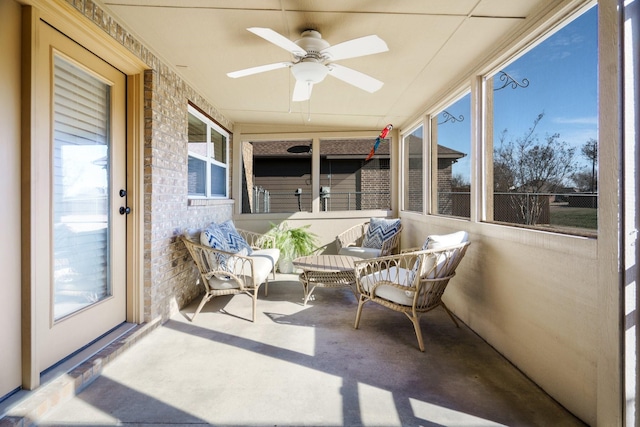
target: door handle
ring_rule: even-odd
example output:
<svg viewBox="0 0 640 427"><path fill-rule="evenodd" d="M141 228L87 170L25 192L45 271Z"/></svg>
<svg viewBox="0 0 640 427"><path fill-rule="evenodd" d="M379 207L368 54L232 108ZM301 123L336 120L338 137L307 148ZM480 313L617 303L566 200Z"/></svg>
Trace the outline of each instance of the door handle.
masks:
<svg viewBox="0 0 640 427"><path fill-rule="evenodd" d="M131 213L131 208L127 206L128 207L124 207L122 205L119 209L119 213L122 215L127 214L127 215Z"/></svg>

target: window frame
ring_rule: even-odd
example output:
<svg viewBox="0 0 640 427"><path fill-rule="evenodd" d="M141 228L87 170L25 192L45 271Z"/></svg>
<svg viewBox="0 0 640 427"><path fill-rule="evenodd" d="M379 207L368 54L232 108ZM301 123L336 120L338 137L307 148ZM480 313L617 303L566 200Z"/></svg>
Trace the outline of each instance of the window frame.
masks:
<svg viewBox="0 0 640 427"><path fill-rule="evenodd" d="M477 69L470 71L468 75L446 91L446 95L437 99L418 115L415 121L400 129L399 165L400 179L399 193L396 199L399 203L399 211L403 214L414 214L434 218L438 224L449 224L449 221L466 221L517 230L549 233L553 235L593 239L597 239L599 231L588 228L552 228L494 221L493 158L494 141L493 116L493 76L497 74L504 68L529 52L598 4L596 1L588 1L549 17L544 24L533 29L522 38L512 40L512 46ZM471 130L469 159L471 163L470 178L470 217L451 216L437 213L437 191L434 187L437 182L437 146L432 140L432 126L436 116L447 106L463 97L470 93L470 124ZM405 137L413 132L424 123L424 139L425 174L424 181L424 212L407 210L408 204L406 191L408 167L406 160ZM601 165L599 161L596 166L599 187Z"/></svg>
<svg viewBox="0 0 640 427"><path fill-rule="evenodd" d="M472 170L473 154L473 133L474 119L472 111L473 93L470 86L467 85L440 104L430 113L426 115L427 120L429 123L429 133L424 136L424 142L429 153L431 161L429 170L430 182L430 186L428 190L430 205L429 215L439 216L459 219L467 221L471 221L471 212L466 216L461 216L440 212L440 193L439 188L440 184L439 177L439 155L438 144L440 146L439 127L442 123L438 124L438 117L447 110L468 96L469 98L469 110L467 119L469 124L468 131L469 142L468 153L465 153L469 160L470 164L469 173L470 199L472 198L474 181ZM466 120L453 117L453 122ZM450 148L448 144L443 146ZM468 204L471 206L471 199Z"/></svg>
<svg viewBox="0 0 640 427"><path fill-rule="evenodd" d="M406 131L401 132L400 139L400 166L401 170L400 197L400 210L403 212L419 214L425 215L430 210L430 196L429 187L430 177L428 164L430 164L430 153L427 147L427 133L430 132L430 124L428 120L421 120L408 127ZM422 142L421 146L422 152L421 165L421 177L422 205L420 211L409 209L409 196L407 192L410 187L409 182L409 155L410 155L406 139L422 127Z"/></svg>
<svg viewBox="0 0 640 427"><path fill-rule="evenodd" d="M495 148L498 136L494 124L495 117L494 80L501 70L513 64L531 52L594 7L598 7L598 1L589 1L588 3L580 6L552 22L540 32L533 34L526 43L512 51L510 55L494 63L477 74L482 89L480 93L472 91L472 107L475 102L482 105L482 113L480 117L473 117L476 121L472 128L474 133L479 128L482 134L481 152L482 172L485 178L481 195L483 203L480 222L505 227L536 231L542 231L554 234L598 239L599 229L562 227L545 227L538 224L531 225L495 220L494 173ZM473 95L481 97L479 101L474 101ZM600 176L598 163L596 168L598 172L596 176ZM601 210L596 207L598 216ZM599 79L596 84L600 84Z"/></svg>
<svg viewBox="0 0 640 427"><path fill-rule="evenodd" d="M243 127L242 132L234 134L233 147L235 153L243 153L239 156L234 156L233 163L234 167L233 174L234 182L242 182L244 150L242 147L244 143L257 142L265 142L277 140L284 141L299 140L303 139L312 141L311 172L313 185L310 192L312 201L310 211L286 212L266 212L254 213L244 212L243 185L233 186L233 195L236 200L242 202L235 203L234 216L238 218L255 218L258 214L261 219L278 221L286 219L343 218L364 218L390 216L397 212L399 197L391 196L391 209L383 209L349 210L322 211L320 181L320 140L366 139L370 140L372 147L380 129L358 130L324 131L313 130L309 131L287 131L272 133L263 133L263 128L251 126ZM387 138L390 144L390 167L391 193L399 184L399 163L395 160L399 149L395 129Z"/></svg>
<svg viewBox="0 0 640 427"><path fill-rule="evenodd" d="M374 144L377 137L363 136L362 132L349 131L326 134L315 132L284 135L282 138L273 135L254 137L242 134L241 151L242 158L237 160L243 166L239 169L244 173L247 164L251 164L250 168L252 177L242 176L241 201L241 214L245 215L322 214L339 215L343 214L354 215L361 212L392 212L391 186L394 179L392 157L394 136L388 135L384 140L387 147L376 152L376 157L368 162L364 161ZM257 171L264 172L267 168L262 163L276 160L293 161L305 166L307 158L309 162L308 178L303 179L307 183L297 183L290 180L291 176L283 174L279 183L285 190L274 190L271 182L268 198L271 208L265 211L259 207L267 205L254 201L251 213L248 198L253 196L249 185L254 188L265 189L264 178L270 175L259 175ZM253 150L245 150L245 144L276 144L297 149L302 146L310 146L308 151L290 151L284 147L279 147L283 152L274 151L266 153L264 148L259 150L260 156L255 156ZM383 182L383 190L366 191L357 188L372 181L360 175L373 172L383 174L375 180ZM282 209L278 197L299 194L298 209ZM345 151L339 147L335 149L336 144L350 146L353 142L356 146L355 151ZM293 164L288 170L296 170ZM337 167L336 171L331 172L333 167ZM248 159L247 155L255 157Z"/></svg>
<svg viewBox="0 0 640 427"><path fill-rule="evenodd" d="M189 193L188 181L187 184L187 194L189 199L229 199L230 195L230 133L223 128L207 115L192 105L188 103L188 113L200 120L206 125L206 155L204 156L198 153L188 150L187 157L187 165L191 157L205 162L205 195ZM223 168L225 180L224 187L224 194L212 194L211 175L211 166ZM224 163L213 158L214 152L213 142L211 140L211 134L212 130L220 134L224 138L225 146L223 150L225 158ZM187 132L187 146L189 146L189 137ZM190 174L188 169L187 174Z"/></svg>

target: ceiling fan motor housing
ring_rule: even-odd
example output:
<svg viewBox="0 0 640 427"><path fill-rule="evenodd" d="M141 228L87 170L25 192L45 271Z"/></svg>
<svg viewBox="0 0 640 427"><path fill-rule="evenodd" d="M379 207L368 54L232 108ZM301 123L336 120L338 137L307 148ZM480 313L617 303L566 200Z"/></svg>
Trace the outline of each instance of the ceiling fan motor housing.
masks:
<svg viewBox="0 0 640 427"><path fill-rule="evenodd" d="M314 30L306 30L301 33L302 38L295 41L296 44L307 52L306 56L295 58L301 60L307 58L312 58L323 61L329 59L326 55L321 54L322 50L327 48L331 45L325 40L324 40L319 32Z"/></svg>

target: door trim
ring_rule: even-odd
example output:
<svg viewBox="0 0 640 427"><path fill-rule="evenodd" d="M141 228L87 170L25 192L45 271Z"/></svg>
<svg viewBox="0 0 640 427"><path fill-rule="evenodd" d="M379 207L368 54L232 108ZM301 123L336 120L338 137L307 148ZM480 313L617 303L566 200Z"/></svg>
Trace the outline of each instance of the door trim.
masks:
<svg viewBox="0 0 640 427"><path fill-rule="evenodd" d="M32 6L24 6L22 20L22 64L23 70L22 93L22 205L22 324L22 389L32 390L40 386L40 374L37 361L35 293L35 278L37 271L35 256L36 240L35 217L36 195L31 185L37 178L37 166L34 162L34 151L38 135L35 117L37 89L36 69L37 43L42 20L74 40L82 40L81 45L95 53L102 59L127 75L126 101L127 105L127 183L128 201L133 213L127 216L127 248L126 321L133 323L142 323L144 319L143 291L144 287L144 186L143 164L144 136L144 70L148 68L141 60L63 0L35 0L29 2Z"/></svg>
<svg viewBox="0 0 640 427"><path fill-rule="evenodd" d="M144 74L127 75L127 91L126 95L127 119L127 188L128 193L127 200L128 204L132 209L132 213L127 216L127 255L127 285L126 322L139 324L144 322L144 299L143 295L144 279L144 162Z"/></svg>

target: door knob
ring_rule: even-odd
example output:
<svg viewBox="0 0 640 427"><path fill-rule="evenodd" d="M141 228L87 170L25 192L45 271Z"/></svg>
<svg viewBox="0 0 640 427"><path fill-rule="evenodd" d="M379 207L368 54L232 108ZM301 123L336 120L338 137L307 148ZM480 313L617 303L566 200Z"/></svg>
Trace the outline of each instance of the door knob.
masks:
<svg viewBox="0 0 640 427"><path fill-rule="evenodd" d="M131 212L131 208L129 207L125 207L121 206L119 209L119 213L122 215L126 214L130 214Z"/></svg>

